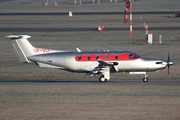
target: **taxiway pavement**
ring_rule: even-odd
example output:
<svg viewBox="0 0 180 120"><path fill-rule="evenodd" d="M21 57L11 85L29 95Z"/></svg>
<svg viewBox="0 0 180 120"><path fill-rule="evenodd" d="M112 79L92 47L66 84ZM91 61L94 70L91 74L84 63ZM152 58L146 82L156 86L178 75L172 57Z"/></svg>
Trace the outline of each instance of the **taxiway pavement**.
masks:
<svg viewBox="0 0 180 120"><path fill-rule="evenodd" d="M101 83L97 80L98 81L78 80L10 80L8 81L0 81L0 84L5 83L15 83L13 84L18 83L52 83L61 84L65 83L72 84L120 84L118 85L124 84L129 85L127 84L132 85L140 85L138 84L147 85L180 85L180 80L150 80L146 83L145 83L141 80L112 80L108 81L105 83Z"/></svg>
<svg viewBox="0 0 180 120"><path fill-rule="evenodd" d="M0 15L69 15L69 12L53 12L45 13L47 12L43 13L38 12L40 13L32 13L28 12L30 13L0 13ZM120 14L124 14L124 12L73 12L73 15L113 15L118 14L116 15ZM146 11L144 12L131 12L134 14L174 14L178 11ZM129 12L128 13L129 15Z"/></svg>
<svg viewBox="0 0 180 120"><path fill-rule="evenodd" d="M41 28L31 27L33 28L29 27L31 28L22 27L24 28L16 28L12 27L14 28L7 27L9 28L4 27L6 28L0 28L0 32L70 32L85 31L97 31L97 27L82 27L78 28L80 27L66 28ZM102 31L129 31L129 27L107 27L109 28L106 28ZM180 30L180 27L149 27L149 30ZM133 27L133 31L141 30L145 30L144 29L143 27Z"/></svg>

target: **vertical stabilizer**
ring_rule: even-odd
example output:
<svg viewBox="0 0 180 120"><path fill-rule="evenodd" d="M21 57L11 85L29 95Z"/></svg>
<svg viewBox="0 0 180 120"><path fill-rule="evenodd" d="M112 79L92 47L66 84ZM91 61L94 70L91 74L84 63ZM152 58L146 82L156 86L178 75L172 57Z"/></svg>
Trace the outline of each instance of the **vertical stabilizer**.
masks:
<svg viewBox="0 0 180 120"><path fill-rule="evenodd" d="M10 36L5 36L9 38L10 38L13 45L15 51L18 57L20 62L25 62L29 63L30 62L27 58L27 56L33 55L34 54L33 51L34 47L31 45L27 39L28 38L32 37L28 35L8 35Z"/></svg>

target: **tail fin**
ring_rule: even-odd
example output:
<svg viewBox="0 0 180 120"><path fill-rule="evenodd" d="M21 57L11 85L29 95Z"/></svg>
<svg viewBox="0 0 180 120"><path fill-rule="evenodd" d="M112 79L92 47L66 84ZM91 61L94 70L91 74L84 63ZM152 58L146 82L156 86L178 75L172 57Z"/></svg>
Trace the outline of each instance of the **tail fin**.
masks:
<svg viewBox="0 0 180 120"><path fill-rule="evenodd" d="M10 39L13 45L15 52L16 52L20 62L25 62L29 63L30 62L27 58L27 56L33 55L34 54L33 51L34 47L31 45L27 39L28 38L32 37L28 35L9 35L5 37L11 38Z"/></svg>

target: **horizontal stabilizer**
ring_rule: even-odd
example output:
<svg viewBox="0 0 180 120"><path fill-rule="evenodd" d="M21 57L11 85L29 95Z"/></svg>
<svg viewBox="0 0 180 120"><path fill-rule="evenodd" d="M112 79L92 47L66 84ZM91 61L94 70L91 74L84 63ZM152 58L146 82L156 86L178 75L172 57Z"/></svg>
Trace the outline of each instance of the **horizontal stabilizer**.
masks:
<svg viewBox="0 0 180 120"><path fill-rule="evenodd" d="M23 38L26 39L32 37L28 35L9 35L5 37L8 37L6 38L15 39L19 39Z"/></svg>

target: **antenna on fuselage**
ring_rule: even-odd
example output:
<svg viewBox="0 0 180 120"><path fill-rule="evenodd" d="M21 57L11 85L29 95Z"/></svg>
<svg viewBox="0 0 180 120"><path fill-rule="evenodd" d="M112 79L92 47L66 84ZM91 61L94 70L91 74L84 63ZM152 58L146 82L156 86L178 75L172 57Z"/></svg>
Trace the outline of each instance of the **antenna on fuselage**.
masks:
<svg viewBox="0 0 180 120"><path fill-rule="evenodd" d="M80 52L82 51L78 48L75 49L79 52Z"/></svg>

